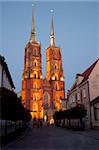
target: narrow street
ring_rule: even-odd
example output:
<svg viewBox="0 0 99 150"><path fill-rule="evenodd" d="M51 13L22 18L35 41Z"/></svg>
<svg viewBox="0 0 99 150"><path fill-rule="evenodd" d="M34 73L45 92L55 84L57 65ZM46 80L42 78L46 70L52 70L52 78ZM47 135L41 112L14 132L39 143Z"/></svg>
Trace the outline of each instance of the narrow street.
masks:
<svg viewBox="0 0 99 150"><path fill-rule="evenodd" d="M25 133L23 137L16 141L8 145L5 149L10 150L18 149L21 150L25 149L28 150L58 150L56 149L63 150L71 150L76 149L81 150L86 149L94 150L99 149L99 131L89 130L91 131L72 131L72 130L59 127L52 126L48 127L44 126L41 128L37 128L29 127Z"/></svg>

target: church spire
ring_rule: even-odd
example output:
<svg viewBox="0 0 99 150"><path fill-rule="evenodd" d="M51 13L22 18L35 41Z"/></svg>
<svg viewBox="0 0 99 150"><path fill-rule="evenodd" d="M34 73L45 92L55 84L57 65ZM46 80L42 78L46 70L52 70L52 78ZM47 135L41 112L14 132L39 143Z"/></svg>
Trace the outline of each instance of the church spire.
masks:
<svg viewBox="0 0 99 150"><path fill-rule="evenodd" d="M52 15L51 22L51 27L50 40L50 46L55 46L55 42L54 29L53 16L53 14ZM53 11L52 9L51 12L52 13L53 13Z"/></svg>
<svg viewBox="0 0 99 150"><path fill-rule="evenodd" d="M30 41L31 39L33 43L34 42L36 41L36 34L35 27L34 14L34 4L32 4L32 28L31 32Z"/></svg>

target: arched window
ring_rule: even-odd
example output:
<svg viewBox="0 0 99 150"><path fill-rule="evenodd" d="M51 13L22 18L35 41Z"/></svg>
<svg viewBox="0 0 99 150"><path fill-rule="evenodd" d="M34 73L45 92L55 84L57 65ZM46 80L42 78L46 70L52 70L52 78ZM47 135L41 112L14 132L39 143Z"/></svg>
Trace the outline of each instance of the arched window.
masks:
<svg viewBox="0 0 99 150"><path fill-rule="evenodd" d="M36 101L36 96L34 96L34 101Z"/></svg>
<svg viewBox="0 0 99 150"><path fill-rule="evenodd" d="M58 96L56 96L56 101L58 101Z"/></svg>
<svg viewBox="0 0 99 150"><path fill-rule="evenodd" d="M34 83L33 88L36 89L37 89L37 85L38 84Z"/></svg>
<svg viewBox="0 0 99 150"><path fill-rule="evenodd" d="M34 73L34 79L36 79L36 73Z"/></svg>
<svg viewBox="0 0 99 150"><path fill-rule="evenodd" d="M57 82L58 78L58 75L56 73L55 75L55 79Z"/></svg>
<svg viewBox="0 0 99 150"><path fill-rule="evenodd" d="M58 68L57 64L55 64L54 69L57 70Z"/></svg>
<svg viewBox="0 0 99 150"><path fill-rule="evenodd" d="M36 55L36 49L33 50L33 55Z"/></svg>
<svg viewBox="0 0 99 150"><path fill-rule="evenodd" d="M55 63L55 71L57 69L57 65Z"/></svg>
<svg viewBox="0 0 99 150"><path fill-rule="evenodd" d="M33 67L36 67L37 66L37 62L35 60L33 63Z"/></svg>
<svg viewBox="0 0 99 150"><path fill-rule="evenodd" d="M33 111L36 112L38 111L38 104L35 102L33 105Z"/></svg>
<svg viewBox="0 0 99 150"><path fill-rule="evenodd" d="M45 92L43 98L43 100L45 108L46 110L50 105L50 96L48 92Z"/></svg>
<svg viewBox="0 0 99 150"><path fill-rule="evenodd" d="M55 75L55 80L57 80L57 77Z"/></svg>
<svg viewBox="0 0 99 150"><path fill-rule="evenodd" d="M34 63L34 67L38 66L37 65L35 61Z"/></svg>
<svg viewBox="0 0 99 150"><path fill-rule="evenodd" d="M58 84L56 82L55 89L58 90Z"/></svg>

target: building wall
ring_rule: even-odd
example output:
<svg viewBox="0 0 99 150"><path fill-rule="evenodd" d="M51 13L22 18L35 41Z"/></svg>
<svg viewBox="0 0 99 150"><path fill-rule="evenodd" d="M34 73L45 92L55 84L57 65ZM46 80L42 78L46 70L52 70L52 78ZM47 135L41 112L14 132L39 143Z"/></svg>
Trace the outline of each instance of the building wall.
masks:
<svg viewBox="0 0 99 150"><path fill-rule="evenodd" d="M64 99L65 97L65 87L63 71L62 64L62 60L60 50L60 48L53 47L53 50L52 48L48 48L46 51L46 77L44 80L42 77L42 71L41 50L40 44L36 42L37 43L29 43L27 44L25 49L24 64L24 69L22 83L22 101L24 105L25 103L26 108L30 110L31 112L32 118L36 117L37 118L41 118L45 116L43 115L47 115L49 120L53 117L54 112L61 109L61 104L60 100L61 98ZM37 51L38 56L34 55L35 52L33 51ZM37 77L35 79L34 77L34 73L35 73ZM55 56L54 54L55 52ZM36 62L36 66L35 64Z"/></svg>
<svg viewBox="0 0 99 150"><path fill-rule="evenodd" d="M0 63L0 88L2 84L2 67Z"/></svg>
<svg viewBox="0 0 99 150"><path fill-rule="evenodd" d="M41 46L39 42L28 42L27 46L26 44L24 59L24 67L22 83L22 101L25 107L31 111L32 118L43 118L43 110L42 105L43 97L43 93L42 82L43 84L42 77L42 72L41 68L42 64L41 59Z"/></svg>
<svg viewBox="0 0 99 150"><path fill-rule="evenodd" d="M68 109L76 106L79 104L83 104L85 107L87 111L87 116L85 118L85 124L86 128L90 128L91 126L91 122L90 109L90 105L89 101L90 103L89 91L88 82L83 83L82 85L80 85L74 89L74 90L69 93L68 100Z"/></svg>
<svg viewBox="0 0 99 150"><path fill-rule="evenodd" d="M82 76L79 78L79 74L77 77L75 83L76 83L76 87L70 91L68 95L69 95L68 98L68 108L74 107L78 104L84 104L84 105L87 110L87 116L85 118L86 127L89 128L95 126L99 127L99 60L98 60L93 69L88 77L89 78L84 81L85 82L80 83L78 79L84 78ZM97 102L96 99L96 98L98 98ZM77 94L78 93L80 94ZM78 100L79 99L81 100Z"/></svg>
<svg viewBox="0 0 99 150"><path fill-rule="evenodd" d="M46 80L50 82L51 87L52 91L53 109L56 110L60 110L61 108L61 104L60 100L65 98L65 87L64 76L62 64L62 59L61 52L59 47L51 46L53 47L48 47L46 50Z"/></svg>
<svg viewBox="0 0 99 150"><path fill-rule="evenodd" d="M90 101L94 100L98 95L99 97L99 61L98 61L94 68L89 77L89 85L90 97Z"/></svg>
<svg viewBox="0 0 99 150"><path fill-rule="evenodd" d="M92 119L92 127L97 128L99 129L99 96L98 98L98 102L94 104L91 105L91 109Z"/></svg>
<svg viewBox="0 0 99 150"><path fill-rule="evenodd" d="M7 75L1 64L0 65L0 87L4 87L10 90L13 90ZM2 73L3 70L3 75Z"/></svg>

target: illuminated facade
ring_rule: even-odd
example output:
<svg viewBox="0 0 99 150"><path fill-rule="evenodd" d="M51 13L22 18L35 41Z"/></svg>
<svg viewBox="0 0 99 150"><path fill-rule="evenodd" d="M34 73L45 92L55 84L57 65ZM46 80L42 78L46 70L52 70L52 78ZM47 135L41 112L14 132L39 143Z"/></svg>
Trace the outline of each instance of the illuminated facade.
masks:
<svg viewBox="0 0 99 150"><path fill-rule="evenodd" d="M24 64L24 68L22 80L22 101L26 108L30 110L32 115L32 118L43 118L45 114L46 115L47 115L49 120L52 118L53 114L56 110L58 110L62 109L61 107L61 103L60 99L64 99L65 97L65 87L63 70L62 66L62 62L61 51L59 47L56 47L55 43L54 28L53 21L53 17L52 15L51 26L50 41L50 45L46 50L46 76L43 80L42 75L41 46L41 45L36 39L35 25L34 22L34 14L32 9L32 29L30 39L25 49Z"/></svg>

